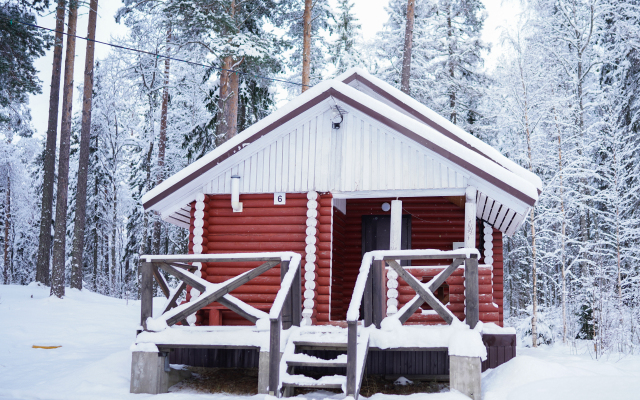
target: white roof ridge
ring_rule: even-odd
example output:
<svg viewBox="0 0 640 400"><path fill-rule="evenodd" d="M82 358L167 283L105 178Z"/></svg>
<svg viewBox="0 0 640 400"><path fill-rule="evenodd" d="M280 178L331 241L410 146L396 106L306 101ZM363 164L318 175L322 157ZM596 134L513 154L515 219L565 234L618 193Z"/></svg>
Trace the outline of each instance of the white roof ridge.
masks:
<svg viewBox="0 0 640 400"><path fill-rule="evenodd" d="M442 127L463 141L467 143L469 148L476 149L480 154L502 166L508 170L532 183L540 192L542 189L542 182L540 178L532 172L523 167L506 157L493 147L467 132L447 119L420 102L360 67L352 67L334 79L342 82L356 75L361 76L400 101Z"/></svg>

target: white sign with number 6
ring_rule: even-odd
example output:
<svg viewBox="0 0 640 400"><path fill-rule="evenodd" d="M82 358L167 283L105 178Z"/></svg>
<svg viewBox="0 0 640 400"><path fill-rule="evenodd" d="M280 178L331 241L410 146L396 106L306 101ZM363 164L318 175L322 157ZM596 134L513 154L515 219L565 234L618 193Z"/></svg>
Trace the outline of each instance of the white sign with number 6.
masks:
<svg viewBox="0 0 640 400"><path fill-rule="evenodd" d="M274 205L285 205L286 203L286 193L274 193Z"/></svg>

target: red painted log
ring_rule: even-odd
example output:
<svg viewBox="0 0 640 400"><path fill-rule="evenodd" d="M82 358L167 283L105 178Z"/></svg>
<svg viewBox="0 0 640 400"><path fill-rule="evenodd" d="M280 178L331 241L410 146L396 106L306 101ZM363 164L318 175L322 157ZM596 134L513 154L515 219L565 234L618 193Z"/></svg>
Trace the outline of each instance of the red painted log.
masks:
<svg viewBox="0 0 640 400"><path fill-rule="evenodd" d="M295 242L304 243L307 235L303 233L255 233L250 236L239 234L218 233L210 234L206 237L209 242L243 242L249 239L252 241L265 242Z"/></svg>
<svg viewBox="0 0 640 400"><path fill-rule="evenodd" d="M306 225L307 216L291 216L269 217L266 216L262 217L210 217L207 221L214 226L221 225L231 225L235 224L258 225Z"/></svg>
<svg viewBox="0 0 640 400"><path fill-rule="evenodd" d="M286 251L302 251L306 247L305 243L289 242L212 242L207 244L207 249L212 252L225 251L259 252Z"/></svg>

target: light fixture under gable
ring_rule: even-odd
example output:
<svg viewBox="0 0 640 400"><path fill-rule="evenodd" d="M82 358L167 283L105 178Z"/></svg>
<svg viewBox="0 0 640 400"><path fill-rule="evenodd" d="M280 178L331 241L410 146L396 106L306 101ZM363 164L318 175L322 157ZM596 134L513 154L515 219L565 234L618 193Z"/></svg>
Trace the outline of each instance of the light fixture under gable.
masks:
<svg viewBox="0 0 640 400"><path fill-rule="evenodd" d="M348 112L337 104L336 105L331 107L331 108L334 112L334 113L331 120L332 122L332 129L339 129L341 125L341 124L344 120L344 116Z"/></svg>

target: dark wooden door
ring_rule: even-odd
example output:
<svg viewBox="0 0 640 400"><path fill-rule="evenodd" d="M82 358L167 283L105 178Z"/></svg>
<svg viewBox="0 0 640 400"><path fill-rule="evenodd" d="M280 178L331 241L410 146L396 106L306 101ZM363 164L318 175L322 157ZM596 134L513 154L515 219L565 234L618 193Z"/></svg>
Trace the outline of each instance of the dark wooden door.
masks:
<svg viewBox="0 0 640 400"><path fill-rule="evenodd" d="M362 217L362 254L375 250L390 250L390 223L391 217L388 215L366 215ZM402 215L401 249L411 249L411 215ZM400 264L405 265L410 265L409 260L405 260Z"/></svg>

